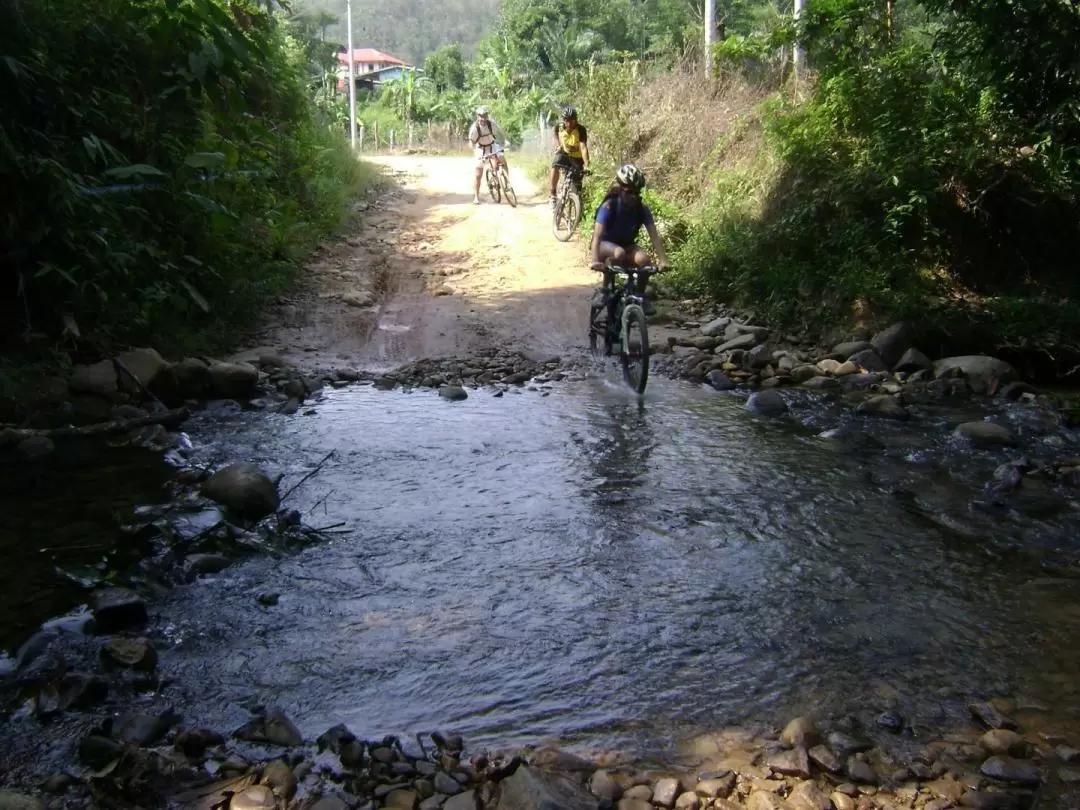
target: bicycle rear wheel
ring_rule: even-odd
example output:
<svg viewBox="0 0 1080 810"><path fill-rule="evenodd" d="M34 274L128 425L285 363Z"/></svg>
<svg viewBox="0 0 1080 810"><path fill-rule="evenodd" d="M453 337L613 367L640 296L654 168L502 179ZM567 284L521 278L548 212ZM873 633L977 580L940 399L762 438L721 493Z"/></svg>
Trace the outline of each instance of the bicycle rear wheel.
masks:
<svg viewBox="0 0 1080 810"><path fill-rule="evenodd" d="M499 175L503 195L511 207L516 207L517 203L516 193L511 185L508 173L505 169L501 169Z"/></svg>
<svg viewBox="0 0 1080 810"><path fill-rule="evenodd" d="M571 239L580 221L581 215L581 198L576 191L569 191L561 201L557 203L554 215L553 231L555 236L559 241L566 242Z"/></svg>
<svg viewBox="0 0 1080 810"><path fill-rule="evenodd" d="M630 305L624 312L626 327L626 342L620 354L624 377L628 385L639 394L643 394L648 380L649 366L649 347L646 321L643 310L638 305Z"/></svg>

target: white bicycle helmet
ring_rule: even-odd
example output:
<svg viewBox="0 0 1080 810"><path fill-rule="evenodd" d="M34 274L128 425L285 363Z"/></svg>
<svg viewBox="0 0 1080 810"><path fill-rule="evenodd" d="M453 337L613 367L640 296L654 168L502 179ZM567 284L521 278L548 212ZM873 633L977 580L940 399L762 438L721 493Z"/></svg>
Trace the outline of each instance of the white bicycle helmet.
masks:
<svg viewBox="0 0 1080 810"><path fill-rule="evenodd" d="M616 174L616 181L623 186L635 190L640 190L645 187L646 183L645 177L639 168L632 164L624 164L618 170Z"/></svg>
<svg viewBox="0 0 1080 810"><path fill-rule="evenodd" d="M476 108L475 113L478 116L485 116L489 115L490 111L489 107L485 105L482 105Z"/></svg>

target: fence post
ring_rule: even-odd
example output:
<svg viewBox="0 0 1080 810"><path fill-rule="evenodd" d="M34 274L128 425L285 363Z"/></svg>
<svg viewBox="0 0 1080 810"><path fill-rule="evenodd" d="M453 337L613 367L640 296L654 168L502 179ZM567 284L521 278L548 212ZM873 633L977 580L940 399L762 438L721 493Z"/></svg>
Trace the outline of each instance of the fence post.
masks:
<svg viewBox="0 0 1080 810"><path fill-rule="evenodd" d="M373 152L377 154L379 149L379 130L378 121L376 120L373 124L373 135L374 141Z"/></svg>
<svg viewBox="0 0 1080 810"><path fill-rule="evenodd" d="M413 146L414 127L411 121L408 126L407 142L407 146L410 150Z"/></svg>
<svg viewBox="0 0 1080 810"><path fill-rule="evenodd" d="M389 135L389 148L392 153L394 150L395 135L395 131L391 128Z"/></svg>
<svg viewBox="0 0 1080 810"><path fill-rule="evenodd" d="M358 149L362 152L364 148L364 142L365 128L363 124L360 124L358 132Z"/></svg>

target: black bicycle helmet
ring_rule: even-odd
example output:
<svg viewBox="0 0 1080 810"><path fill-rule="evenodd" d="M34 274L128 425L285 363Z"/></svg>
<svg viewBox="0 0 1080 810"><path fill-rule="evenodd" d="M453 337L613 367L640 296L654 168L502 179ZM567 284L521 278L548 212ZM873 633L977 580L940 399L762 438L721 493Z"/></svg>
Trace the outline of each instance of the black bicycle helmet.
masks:
<svg viewBox="0 0 1080 810"><path fill-rule="evenodd" d="M577 116L577 110L572 106L568 105L563 107L561 116L563 120L576 120Z"/></svg>

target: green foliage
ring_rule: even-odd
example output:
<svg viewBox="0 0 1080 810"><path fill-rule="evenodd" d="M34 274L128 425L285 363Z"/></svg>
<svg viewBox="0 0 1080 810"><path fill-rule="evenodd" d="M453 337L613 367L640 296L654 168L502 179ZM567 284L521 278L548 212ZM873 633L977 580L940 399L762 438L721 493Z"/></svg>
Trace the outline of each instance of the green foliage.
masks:
<svg viewBox="0 0 1080 810"><path fill-rule="evenodd" d="M190 335L208 334L247 320L289 281L293 268L313 241L340 222L347 195L364 180L347 147L315 114L310 97L320 69L296 29L250 5L212 0L106 0L91 7L73 0L55 0L48 4L4 5L2 25L10 37L0 90L6 115L0 135L0 180L7 191L0 205L2 252L0 306L22 317L5 319L5 326L60 331L62 315L72 316L82 332L166 345Z"/></svg>
<svg viewBox="0 0 1080 810"><path fill-rule="evenodd" d="M461 49L459 44L454 43L443 46L434 52L428 55L424 63L424 72L433 83L436 90L441 93L446 91L461 90L465 88L465 67Z"/></svg>

